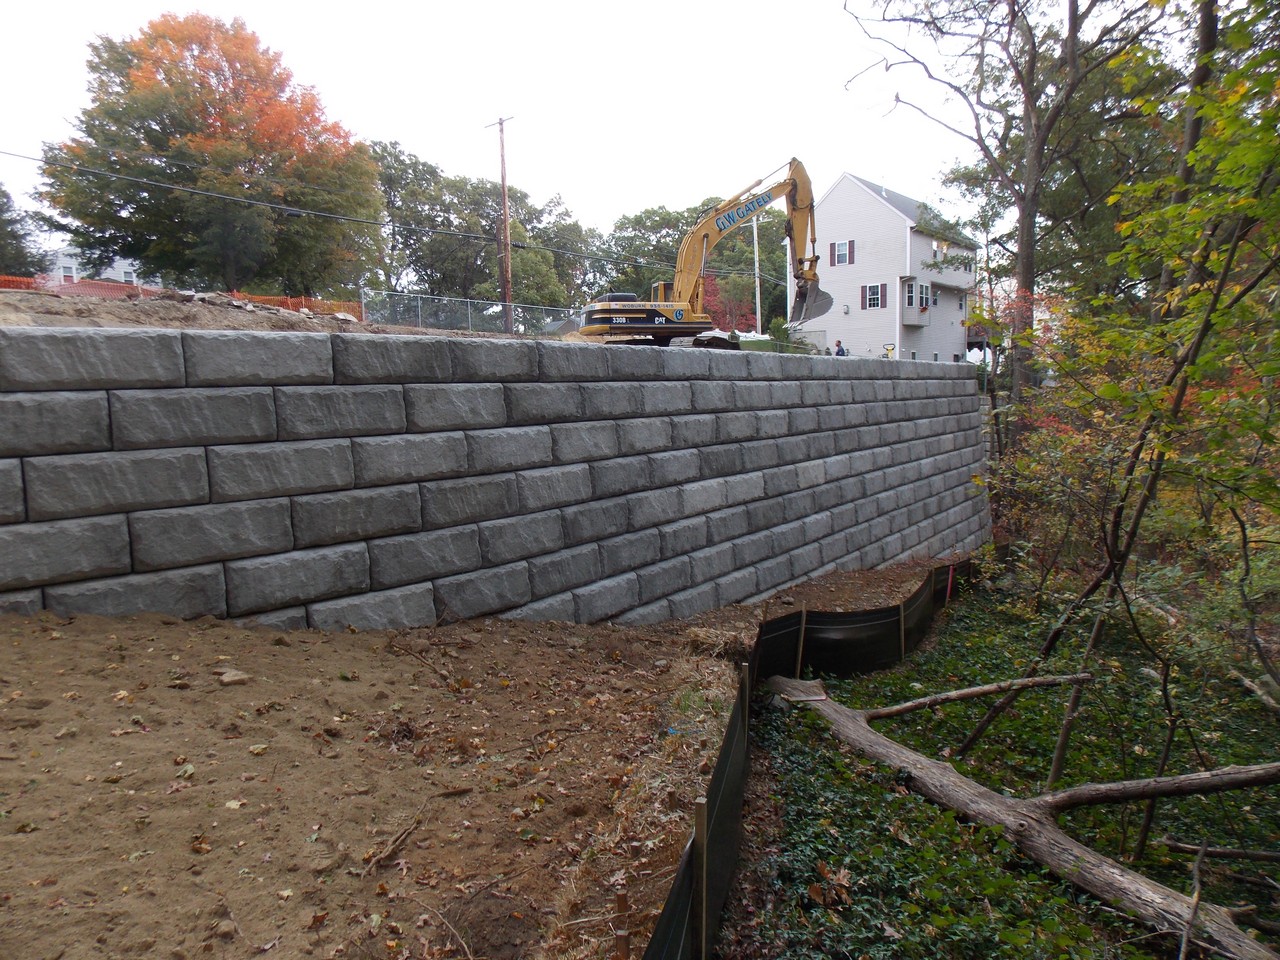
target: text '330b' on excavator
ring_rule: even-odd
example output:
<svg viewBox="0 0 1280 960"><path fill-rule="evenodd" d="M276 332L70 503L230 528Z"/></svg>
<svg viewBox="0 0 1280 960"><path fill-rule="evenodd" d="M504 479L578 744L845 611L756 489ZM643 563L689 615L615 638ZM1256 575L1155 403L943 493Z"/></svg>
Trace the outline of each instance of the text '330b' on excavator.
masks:
<svg viewBox="0 0 1280 960"><path fill-rule="evenodd" d="M811 183L801 162L791 159L786 177L760 191L761 179L710 210L693 227L680 246L673 281L654 283L650 301L642 301L633 293L610 293L596 299L584 308L580 335L609 341L668 345L673 338L692 337L715 329L710 317L703 312L704 279L709 255L722 238L739 225L744 224L776 200L785 197L788 215L786 229L796 291L789 320L795 324L829 311L832 299L818 288L814 201ZM810 255L801 255L807 237Z"/></svg>

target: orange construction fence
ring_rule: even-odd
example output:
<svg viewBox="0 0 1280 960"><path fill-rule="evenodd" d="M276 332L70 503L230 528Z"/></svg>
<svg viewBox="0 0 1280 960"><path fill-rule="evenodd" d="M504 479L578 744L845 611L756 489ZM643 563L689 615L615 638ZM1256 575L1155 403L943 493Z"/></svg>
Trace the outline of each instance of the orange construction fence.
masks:
<svg viewBox="0 0 1280 960"><path fill-rule="evenodd" d="M0 275L0 289L23 290L44 290L65 296L90 296L106 299L142 299L161 295L165 289L111 281L87 280L60 283L46 274L35 277L16 277ZM295 311L306 309L315 314L325 315L348 313L363 323L364 317L361 302L329 301L306 297L263 296L242 293L237 291L227 295L238 300Z"/></svg>

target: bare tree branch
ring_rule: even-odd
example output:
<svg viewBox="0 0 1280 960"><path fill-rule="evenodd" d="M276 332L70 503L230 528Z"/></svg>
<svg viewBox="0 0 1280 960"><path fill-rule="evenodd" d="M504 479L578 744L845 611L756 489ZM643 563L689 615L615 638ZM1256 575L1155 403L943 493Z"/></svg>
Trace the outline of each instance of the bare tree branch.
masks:
<svg viewBox="0 0 1280 960"><path fill-rule="evenodd" d="M1020 691L1035 687L1044 687L1070 684L1077 685L1090 682L1095 678L1086 672L1072 675L1022 678L937 694L895 705L870 709L864 712L868 720L876 720L899 716L924 709L928 709L948 703L959 702L1016 690Z"/></svg>
<svg viewBox="0 0 1280 960"><path fill-rule="evenodd" d="M826 698L823 684L773 676L767 686L785 696L794 697L827 720L838 737L869 758L888 765L904 774L906 784L915 792L974 821L1003 827L1004 835L1029 858L1108 903L1113 903L1159 932L1180 936L1190 920L1194 942L1233 960L1280 960L1280 955L1241 930L1231 912L1216 904L1193 904L1191 898L1128 869L1068 836L1037 803L1003 796L959 774L950 764L930 759L871 729L864 711L851 710Z"/></svg>
<svg viewBox="0 0 1280 960"><path fill-rule="evenodd" d="M1052 815L1083 806L1180 796L1201 795L1280 783L1280 762L1245 766L1232 766L1169 777L1160 777L1100 784L1086 784L1041 795L1028 802Z"/></svg>

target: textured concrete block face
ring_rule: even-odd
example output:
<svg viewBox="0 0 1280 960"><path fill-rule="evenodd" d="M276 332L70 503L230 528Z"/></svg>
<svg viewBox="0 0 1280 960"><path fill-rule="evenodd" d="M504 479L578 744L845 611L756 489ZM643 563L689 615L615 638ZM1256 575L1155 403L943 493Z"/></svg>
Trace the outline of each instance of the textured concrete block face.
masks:
<svg viewBox="0 0 1280 960"><path fill-rule="evenodd" d="M534 622L574 622L575 614L575 604L571 594L566 593L542 599L501 613L500 618Z"/></svg>
<svg viewBox="0 0 1280 960"><path fill-rule="evenodd" d="M757 582L756 571L752 568L732 572L716 581L718 606L728 606L742 601L757 592Z"/></svg>
<svg viewBox="0 0 1280 960"><path fill-rule="evenodd" d="M609 380L630 380L653 381L667 379L666 364L666 348L633 346L624 351L609 350Z"/></svg>
<svg viewBox="0 0 1280 960"><path fill-rule="evenodd" d="M31 520L57 519L206 502L209 498L209 485L203 448L185 448L166 451L144 451L128 453L99 453L33 458L25 461L24 470L27 488L28 514Z"/></svg>
<svg viewBox="0 0 1280 960"><path fill-rule="evenodd" d="M542 424L579 420L583 418L581 390L577 384L556 383L552 384L512 384L505 387L509 422L513 425Z"/></svg>
<svg viewBox="0 0 1280 960"><path fill-rule="evenodd" d="M580 464L585 462L616 457L619 449L616 425L611 421L598 421L569 424L554 424L550 426L554 461L561 464Z"/></svg>
<svg viewBox="0 0 1280 960"><path fill-rule="evenodd" d="M607 577L661 560L661 539L657 530L646 530L600 541L599 548L602 575Z"/></svg>
<svg viewBox="0 0 1280 960"><path fill-rule="evenodd" d="M687 415L693 412L692 386L687 382L659 382L641 384L642 411L649 416Z"/></svg>
<svg viewBox="0 0 1280 960"><path fill-rule="evenodd" d="M596 420L606 420L639 416L643 411L643 393L640 383L592 383L581 384L583 412L584 417Z"/></svg>
<svg viewBox="0 0 1280 960"><path fill-rule="evenodd" d="M594 494L597 498L608 498L646 489L650 486L649 458L641 456L636 456L592 463L590 467Z"/></svg>
<svg viewBox="0 0 1280 960"><path fill-rule="evenodd" d="M626 497L600 500L567 507L561 511L561 516L566 544L596 543L601 540L624 533L627 529L629 515Z"/></svg>
<svg viewBox="0 0 1280 960"><path fill-rule="evenodd" d="M670 614L673 619L684 619L706 611L715 608L718 602L718 593L715 583L706 583L676 594L668 598Z"/></svg>
<svg viewBox="0 0 1280 960"><path fill-rule="evenodd" d="M182 333L182 344L185 361L187 386L217 386L319 384L333 383L333 362L330 336L322 334L282 333L260 333L236 331Z"/></svg>
<svg viewBox="0 0 1280 960"><path fill-rule="evenodd" d="M491 568L460 576L441 579L435 582L437 614L440 620L448 622L467 619L496 613L524 605L532 599L527 564L515 563L504 566Z"/></svg>
<svg viewBox="0 0 1280 960"><path fill-rule="evenodd" d="M531 559L528 564L530 584L533 596L541 598L561 594L583 585L599 580L601 569L598 548L592 544L568 549Z"/></svg>
<svg viewBox="0 0 1280 960"><path fill-rule="evenodd" d="M196 565L229 559L283 552L294 547L289 500L280 498L237 503L202 505L183 508L137 512L129 516L129 529L135 570L139 572Z"/></svg>
<svg viewBox="0 0 1280 960"><path fill-rule="evenodd" d="M351 628L362 630L382 630L435 625L436 619L433 585L426 583L310 604L306 607L308 624L311 628L328 631L341 631Z"/></svg>
<svg viewBox="0 0 1280 960"><path fill-rule="evenodd" d="M734 383L720 380L694 381L691 385L694 410L701 412L719 412L733 410L735 403L733 389Z"/></svg>
<svg viewBox="0 0 1280 960"><path fill-rule="evenodd" d="M538 364L536 344L524 341L449 339L454 381L459 383L476 382L490 383L520 381L533 381L538 379Z"/></svg>
<svg viewBox="0 0 1280 960"><path fill-rule="evenodd" d="M129 540L127 524L123 515L15 525L0 528L0 590L6 591L36 585L130 573Z"/></svg>
<svg viewBox="0 0 1280 960"><path fill-rule="evenodd" d="M314 387L283 387L275 390L279 438L283 440L363 436L406 432L406 417L403 391L399 386L379 386Z"/></svg>
<svg viewBox="0 0 1280 960"><path fill-rule="evenodd" d="M534 513L553 508L582 502L591 498L591 482L590 471L586 463L526 471L517 475L521 509L527 513Z"/></svg>
<svg viewBox="0 0 1280 960"><path fill-rule="evenodd" d="M454 575L479 568L482 563L477 525L469 525L440 530L373 540L368 543L372 585L375 590Z"/></svg>
<svg viewBox="0 0 1280 960"><path fill-rule="evenodd" d="M661 354L663 379L674 381L695 380L705 380L711 376L711 351L697 350L663 350Z"/></svg>
<svg viewBox="0 0 1280 960"><path fill-rule="evenodd" d="M672 447L672 421L667 418L635 418L618 421L617 428L620 454L624 456L667 450Z"/></svg>
<svg viewBox="0 0 1280 960"><path fill-rule="evenodd" d="M232 621L240 626L252 629L267 630L304 630L308 628L308 621L306 607L298 606L279 610L266 611L242 618L238 618Z"/></svg>
<svg viewBox="0 0 1280 960"><path fill-rule="evenodd" d="M43 598L41 589L31 589L18 591L0 592L0 613L4 613L26 616L37 614L43 607Z"/></svg>
<svg viewBox="0 0 1280 960"><path fill-rule="evenodd" d="M551 434L548 426L530 426L468 432L467 437L470 467L473 473L484 474L527 469L552 465L553 459Z"/></svg>
<svg viewBox="0 0 1280 960"><path fill-rule="evenodd" d="M610 578L573 592L576 607L578 623L593 623L605 620L639 604L639 583L636 573L629 573Z"/></svg>
<svg viewBox="0 0 1280 960"><path fill-rule="evenodd" d="M106 393L102 391L85 392L51 391L0 394L0 457L37 455L105 450L111 447L110 421Z"/></svg>
<svg viewBox="0 0 1280 960"><path fill-rule="evenodd" d="M671 487L657 490L638 492L628 498L629 516L629 527L633 530L643 530L654 527L685 517L680 488Z"/></svg>
<svg viewBox="0 0 1280 960"><path fill-rule="evenodd" d="M717 423L717 442L724 443L742 440L753 440L758 439L759 435L757 415L753 412L728 412L719 417Z"/></svg>
<svg viewBox="0 0 1280 960"><path fill-rule="evenodd" d="M272 389L267 387L242 387L220 389L206 388L171 390L117 390L110 393L111 430L116 449L145 449L209 444L274 441L276 437L275 405Z"/></svg>
<svg viewBox="0 0 1280 960"><path fill-rule="evenodd" d="M373 438L355 438L351 443L356 486L392 485L399 483L463 476L467 471L467 453L465 435L461 432L436 434L407 434Z"/></svg>
<svg viewBox="0 0 1280 960"><path fill-rule="evenodd" d="M351 488L354 483L354 471L350 441L344 440L317 440L300 442L214 447L207 448L212 501L219 502L301 494Z"/></svg>
<svg viewBox="0 0 1280 960"><path fill-rule="evenodd" d="M21 461L14 459L9 460L0 460L0 523L15 523L26 519L26 512Z"/></svg>
<svg viewBox="0 0 1280 960"><path fill-rule="evenodd" d="M677 417L672 419L672 448L698 448L716 442L717 429L715 416L703 414L685 417Z"/></svg>
<svg viewBox="0 0 1280 960"><path fill-rule="evenodd" d="M540 514L521 516L489 521L481 524L479 529L481 551L486 564L494 565L503 564L557 550L564 545L560 514L554 511Z"/></svg>
<svg viewBox="0 0 1280 960"><path fill-rule="evenodd" d="M686 557L677 557L662 562L641 568L636 572L639 590L638 602L643 605L689 588L693 585L690 560Z"/></svg>
<svg viewBox="0 0 1280 960"><path fill-rule="evenodd" d="M373 336L365 334L336 334L332 338L334 381L340 384L379 384L441 382L452 378L450 340L445 338L402 336Z"/></svg>
<svg viewBox="0 0 1280 960"><path fill-rule="evenodd" d="M364 543L297 551L265 557L229 561L225 566L229 615L237 616L368 591L370 586L369 557Z"/></svg>
<svg viewBox="0 0 1280 960"><path fill-rule="evenodd" d="M185 384L181 335L177 331L84 329L54 329L11 327L0 330L0 390L6 391L75 389L80 390L125 387L179 387Z"/></svg>
<svg viewBox="0 0 1280 960"><path fill-rule="evenodd" d="M706 546L708 541L707 521L702 516L694 516L659 528L661 556L665 558L683 556Z"/></svg>
<svg viewBox="0 0 1280 960"><path fill-rule="evenodd" d="M680 490L682 512L685 517L700 517L710 512L724 507L728 501L728 488L726 480L718 478L683 485Z"/></svg>
<svg viewBox="0 0 1280 960"><path fill-rule="evenodd" d="M45 591L45 602L49 609L61 614L88 613L115 617L142 612L164 612L187 619L203 616L225 617L227 613L222 564L210 564L155 573L148 573L48 587Z"/></svg>
<svg viewBox="0 0 1280 960"><path fill-rule="evenodd" d="M505 517L519 512L518 486L513 474L488 477L469 477L461 479L430 482L420 486L423 508L423 529L438 529Z"/></svg>
<svg viewBox="0 0 1280 960"><path fill-rule="evenodd" d="M292 517L295 546L301 548L415 532L421 529L421 501L417 485L401 486L338 492L295 497L292 501Z"/></svg>
<svg viewBox="0 0 1280 960"><path fill-rule="evenodd" d="M612 348L596 344L578 344L541 341L536 344L539 358L539 379L546 381L568 380L573 381L601 381L609 379L610 369L609 353Z"/></svg>
<svg viewBox="0 0 1280 960"><path fill-rule="evenodd" d="M504 426L508 422L504 388L497 384L460 384L456 385L407 385L404 389L408 430L412 432L431 432Z"/></svg>
<svg viewBox="0 0 1280 960"><path fill-rule="evenodd" d="M654 487L662 487L680 484L698 479L701 475L701 461L697 450L676 450L652 454L649 458L651 479Z"/></svg>

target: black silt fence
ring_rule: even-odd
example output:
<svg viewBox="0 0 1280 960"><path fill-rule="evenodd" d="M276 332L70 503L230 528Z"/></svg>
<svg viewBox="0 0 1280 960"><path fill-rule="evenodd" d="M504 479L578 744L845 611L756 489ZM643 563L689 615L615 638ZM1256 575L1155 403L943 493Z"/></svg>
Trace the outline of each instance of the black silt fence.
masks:
<svg viewBox="0 0 1280 960"><path fill-rule="evenodd" d="M912 594L899 605L867 611L843 612L798 611L761 623L749 663L742 666L738 693L705 798L697 800L694 833L684 851L666 901L643 956L645 960L706 960L710 955L738 859L742 833L741 815L749 766L750 689L774 674L798 678L807 672L845 678L894 666L915 650L931 626L935 610L943 607L978 576L973 563L968 560L933 569Z"/></svg>

